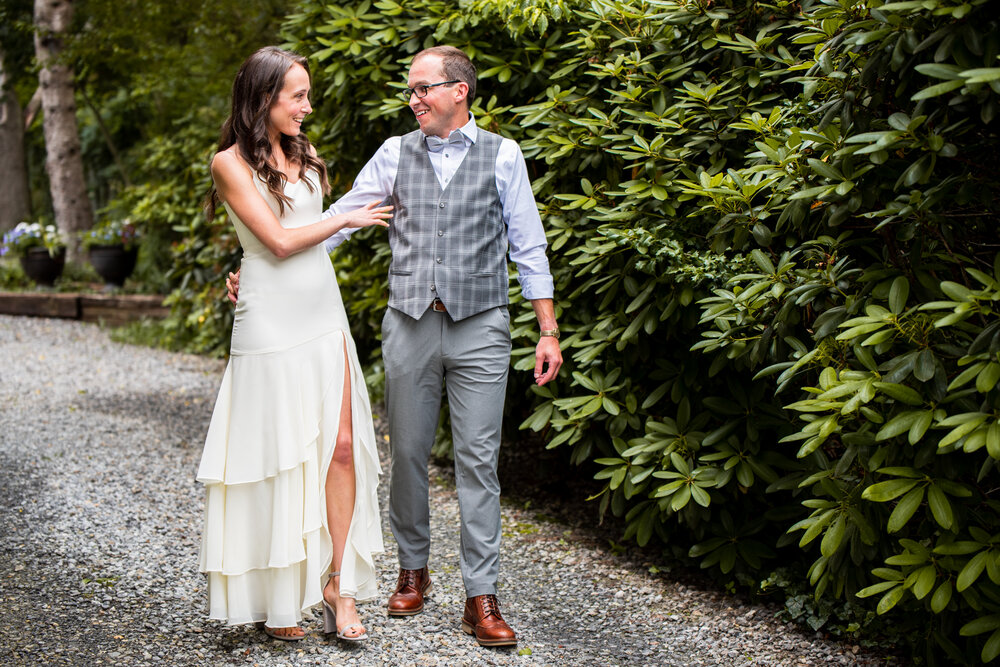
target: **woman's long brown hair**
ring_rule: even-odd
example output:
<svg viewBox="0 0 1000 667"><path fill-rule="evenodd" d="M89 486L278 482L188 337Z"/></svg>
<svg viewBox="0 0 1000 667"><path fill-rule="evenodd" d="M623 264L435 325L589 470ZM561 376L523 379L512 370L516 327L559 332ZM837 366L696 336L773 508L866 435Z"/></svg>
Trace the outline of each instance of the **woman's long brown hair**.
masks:
<svg viewBox="0 0 1000 667"><path fill-rule="evenodd" d="M270 109L283 87L286 73L295 64L301 65L309 74L308 62L302 56L273 46L259 49L243 63L233 83L231 114L223 125L217 151L223 151L235 144L241 156L255 173L265 182L269 191L278 202L280 215L284 213L286 204L291 206L290 199L282 192L286 177L271 164L272 153L267 124ZM301 133L294 137L282 134L279 140L288 162L299 164L298 178L302 178L310 167L318 172L320 185L324 194L329 194L330 188L325 163L311 153L311 145L305 135ZM214 183L205 201L205 214L211 221L220 202ZM313 184L307 179L306 185L313 191Z"/></svg>

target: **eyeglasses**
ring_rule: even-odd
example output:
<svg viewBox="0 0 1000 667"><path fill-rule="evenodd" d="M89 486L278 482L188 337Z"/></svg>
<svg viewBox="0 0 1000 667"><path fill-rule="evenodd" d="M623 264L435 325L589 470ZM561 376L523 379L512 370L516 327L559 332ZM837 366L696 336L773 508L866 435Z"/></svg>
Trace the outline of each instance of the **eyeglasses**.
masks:
<svg viewBox="0 0 1000 667"><path fill-rule="evenodd" d="M419 98L424 98L428 93L430 88L457 83L461 80L451 80L433 84L424 84L418 85L412 88L405 88L401 94L404 100L408 101L414 93Z"/></svg>

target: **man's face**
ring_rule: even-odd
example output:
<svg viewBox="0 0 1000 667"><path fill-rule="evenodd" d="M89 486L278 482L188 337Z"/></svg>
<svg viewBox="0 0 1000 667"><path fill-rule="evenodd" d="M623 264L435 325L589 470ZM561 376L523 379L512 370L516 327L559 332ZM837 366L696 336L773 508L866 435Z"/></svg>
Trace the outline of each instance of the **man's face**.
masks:
<svg viewBox="0 0 1000 667"><path fill-rule="evenodd" d="M418 98L415 93L410 97L409 106L414 113L422 132L426 135L446 138L452 130L459 128L467 122L468 116L464 103L466 86L462 82L443 86L438 86L428 89L426 97ZM420 85L430 85L448 80L444 75L441 56L430 54L417 59L412 63L409 73L407 86L411 88Z"/></svg>

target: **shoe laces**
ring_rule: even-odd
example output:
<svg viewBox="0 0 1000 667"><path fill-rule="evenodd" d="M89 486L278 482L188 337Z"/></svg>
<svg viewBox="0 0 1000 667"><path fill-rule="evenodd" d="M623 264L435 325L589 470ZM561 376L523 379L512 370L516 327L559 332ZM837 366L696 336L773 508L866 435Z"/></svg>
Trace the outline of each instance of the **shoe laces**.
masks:
<svg viewBox="0 0 1000 667"><path fill-rule="evenodd" d="M420 570L411 570L401 569L399 576L399 580L397 585L397 589L407 586L411 586L417 589L417 580Z"/></svg>
<svg viewBox="0 0 1000 667"><path fill-rule="evenodd" d="M494 595L484 595L481 600L482 616L484 618L491 615L501 618L500 611L500 604L498 598Z"/></svg>

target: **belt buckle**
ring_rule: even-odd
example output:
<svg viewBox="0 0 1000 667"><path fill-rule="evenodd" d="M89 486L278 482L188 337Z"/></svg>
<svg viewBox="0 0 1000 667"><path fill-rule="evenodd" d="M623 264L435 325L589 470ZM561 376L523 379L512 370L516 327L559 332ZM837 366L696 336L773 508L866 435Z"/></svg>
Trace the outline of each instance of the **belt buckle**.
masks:
<svg viewBox="0 0 1000 667"><path fill-rule="evenodd" d="M432 302L431 306L431 310L438 312L446 313L447 311L443 303L439 298L435 298Z"/></svg>

